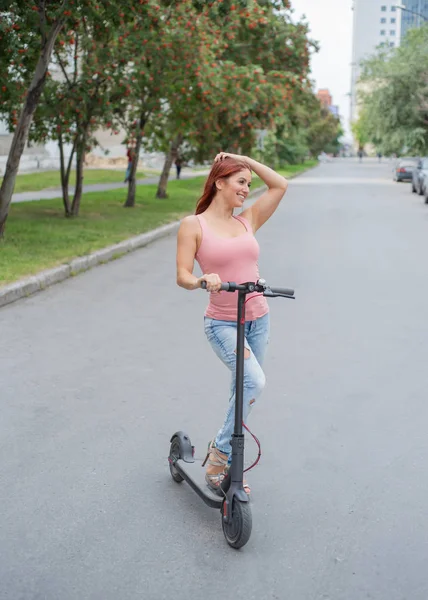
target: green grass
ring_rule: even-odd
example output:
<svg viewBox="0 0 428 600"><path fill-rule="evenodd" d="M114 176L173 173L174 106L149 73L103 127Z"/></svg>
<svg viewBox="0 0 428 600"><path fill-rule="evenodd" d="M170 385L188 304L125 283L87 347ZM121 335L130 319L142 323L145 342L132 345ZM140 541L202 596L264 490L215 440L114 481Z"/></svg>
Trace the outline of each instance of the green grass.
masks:
<svg viewBox="0 0 428 600"><path fill-rule="evenodd" d="M107 192L83 194L80 213L78 218L65 219L61 199L12 203L3 240L0 240L0 285L5 285L18 279L67 262L76 257L84 255L171 222L193 212L205 180L204 175L193 179L181 180L171 180L168 185L169 198L164 200L155 199L156 185L137 186L136 207L128 210L123 207L126 196L126 189L113 190ZM308 163L281 172L288 176L307 169ZM264 184L259 179L253 178L252 190Z"/></svg>
<svg viewBox="0 0 428 600"><path fill-rule="evenodd" d="M17 175L14 193L34 191L39 191L51 188L61 188L60 173L58 170ZM103 169L85 169L84 174L84 184L114 183L123 181L126 169L121 170ZM75 169L70 174L70 186L75 186ZM136 174L140 179L149 175L149 173L140 171ZM3 179L0 176L0 186Z"/></svg>

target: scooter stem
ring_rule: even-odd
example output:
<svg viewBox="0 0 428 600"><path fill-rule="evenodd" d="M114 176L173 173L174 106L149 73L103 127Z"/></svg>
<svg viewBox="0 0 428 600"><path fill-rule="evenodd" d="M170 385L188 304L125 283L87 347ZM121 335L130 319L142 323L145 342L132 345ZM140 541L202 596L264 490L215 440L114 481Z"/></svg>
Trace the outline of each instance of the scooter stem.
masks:
<svg viewBox="0 0 428 600"><path fill-rule="evenodd" d="M242 425L243 417L243 400L244 378L244 362L245 340L245 305L246 293L242 291L238 291L237 329L236 367L235 407L235 418L234 435L242 435L243 431Z"/></svg>
<svg viewBox="0 0 428 600"><path fill-rule="evenodd" d="M236 368L235 409L235 424L231 442L232 450L232 457L229 475L225 480L223 490L227 495L227 505L231 502L235 494L242 501L247 501L248 497L243 488L244 450L244 437L242 424L243 420L244 361L245 341L245 307L246 291L238 291L238 302L237 329Z"/></svg>

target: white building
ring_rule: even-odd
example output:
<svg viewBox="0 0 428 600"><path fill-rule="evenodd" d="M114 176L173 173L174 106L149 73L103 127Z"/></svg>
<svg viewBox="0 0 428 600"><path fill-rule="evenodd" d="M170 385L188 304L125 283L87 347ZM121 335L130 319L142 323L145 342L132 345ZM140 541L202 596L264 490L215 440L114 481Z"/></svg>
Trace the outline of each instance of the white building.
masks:
<svg viewBox="0 0 428 600"><path fill-rule="evenodd" d="M383 44L391 47L399 45L401 36L401 25L402 19L401 10L395 7L401 2L388 0L354 0L353 9L353 44L352 49L351 104L350 117L351 123L358 118L357 93L358 81L361 71L360 62L375 52L377 47Z"/></svg>

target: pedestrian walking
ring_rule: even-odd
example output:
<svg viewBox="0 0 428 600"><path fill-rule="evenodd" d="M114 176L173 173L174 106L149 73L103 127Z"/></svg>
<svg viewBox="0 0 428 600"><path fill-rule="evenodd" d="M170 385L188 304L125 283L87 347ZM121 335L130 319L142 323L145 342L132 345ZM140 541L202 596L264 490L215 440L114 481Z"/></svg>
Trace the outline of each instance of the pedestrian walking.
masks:
<svg viewBox="0 0 428 600"><path fill-rule="evenodd" d="M179 179L180 179L180 175L182 166L182 159L179 157L177 157L175 161L176 171L176 178Z"/></svg>
<svg viewBox="0 0 428 600"><path fill-rule="evenodd" d="M127 149L127 154L128 162L124 183L127 183L130 179L132 169L134 154L133 149L129 145Z"/></svg>

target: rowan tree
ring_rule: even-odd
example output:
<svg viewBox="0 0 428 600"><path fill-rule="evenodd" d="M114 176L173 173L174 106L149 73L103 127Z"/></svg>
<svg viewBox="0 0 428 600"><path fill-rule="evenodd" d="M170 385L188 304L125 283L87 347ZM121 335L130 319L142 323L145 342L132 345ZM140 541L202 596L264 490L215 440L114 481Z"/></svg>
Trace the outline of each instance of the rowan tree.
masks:
<svg viewBox="0 0 428 600"><path fill-rule="evenodd" d="M292 103L295 91L300 90L308 85L309 64L309 51L312 43L307 36L307 28L303 23L293 24L285 13L290 7L288 2L278 2L276 8L281 8L282 12L278 13L270 2L223 2L219 0L210 2L200 2L194 0L193 4L207 24L198 52L193 51L190 57L183 46L183 61L195 58L197 63L188 62L198 79L197 83L183 88L183 94L170 86L166 89L168 99L162 120L153 126L151 143L167 153L158 191L158 197L166 197L166 183L171 164L177 151L177 141L184 141L187 153L198 160L205 160L220 150L240 151L248 154L254 146L257 130L274 127L275 120L283 115ZM216 42L214 46L210 42L207 32L215 34Z"/></svg>
<svg viewBox="0 0 428 600"><path fill-rule="evenodd" d="M111 128L115 109L110 99L115 92L114 75L118 66L113 60L112 43L114 39L114 32L106 22L94 32L92 24L83 16L72 28L63 31L58 38L58 43L54 53L54 65L58 76L49 78L44 90L42 101L36 111L30 132L30 139L42 142L49 140L57 140L59 149L61 181L65 216L78 216L83 188L85 155L97 144L95 133L101 128ZM76 184L73 198L70 202L68 191L71 168L74 158L76 159ZM68 147L71 151L66 161L66 151Z"/></svg>
<svg viewBox="0 0 428 600"><path fill-rule="evenodd" d="M0 116L6 116L13 132L13 139L0 192L0 238L3 234L20 161L28 136L34 113L39 103L46 81L53 50L60 32L64 29L73 28L74 24L84 18L91 24L94 35L108 23L113 28L132 0L0 0L0 69L7 75L2 83L0 105Z"/></svg>

